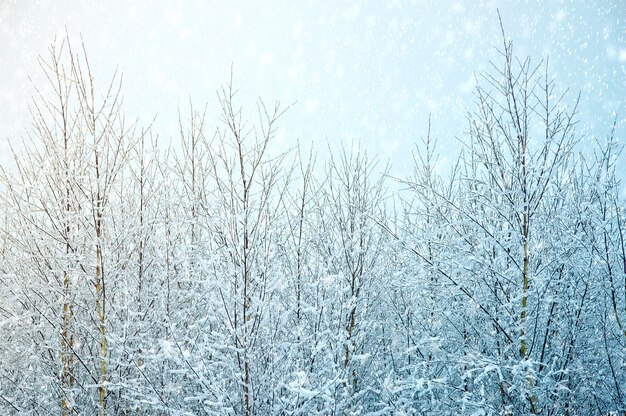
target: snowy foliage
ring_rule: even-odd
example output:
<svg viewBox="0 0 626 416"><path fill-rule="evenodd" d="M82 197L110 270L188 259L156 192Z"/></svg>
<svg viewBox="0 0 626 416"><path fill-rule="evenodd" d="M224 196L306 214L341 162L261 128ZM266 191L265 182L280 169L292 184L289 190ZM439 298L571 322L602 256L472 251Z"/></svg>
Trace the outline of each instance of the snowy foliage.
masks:
<svg viewBox="0 0 626 416"><path fill-rule="evenodd" d="M615 170L622 150L613 134L585 154L578 152L577 98L563 92L551 77L548 63L517 59L506 40L492 69L477 77L476 105L468 114L469 127L458 159L447 174L437 169L436 142L429 133L415 149L413 174L391 179L388 168L362 149L343 150L316 168L314 153L296 149L281 153L272 147L284 107L260 103L254 112L241 110L232 81L218 91L221 117L213 127L195 106L179 117L180 137L167 148L152 127L126 122L121 104L119 78L104 86L94 81L84 51L66 41L54 45L42 65L49 83L32 106L33 127L12 168L3 168L0 177L0 413L9 415L88 414L222 415L597 414L626 410L626 215Z"/></svg>

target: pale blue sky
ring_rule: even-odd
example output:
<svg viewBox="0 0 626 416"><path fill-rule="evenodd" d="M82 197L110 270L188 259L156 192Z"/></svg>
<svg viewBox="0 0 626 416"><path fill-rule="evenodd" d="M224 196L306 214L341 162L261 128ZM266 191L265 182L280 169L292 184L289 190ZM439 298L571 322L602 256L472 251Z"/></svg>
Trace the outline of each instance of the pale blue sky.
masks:
<svg viewBox="0 0 626 416"><path fill-rule="evenodd" d="M391 159L398 174L406 170L410 147L426 132L428 115L432 114L433 134L439 137L443 159L455 156L455 138L463 135L466 111L473 108L472 86L475 72L487 67L501 41L496 9L500 9L508 35L513 40L517 54L538 60L549 54L551 66L561 88L572 88L571 99L581 90L581 131L588 135L607 135L615 111L619 113L618 136L626 136L626 1L359 1L349 2L273 1L254 2L198 1L147 2L135 1L0 1L0 151L6 147L6 142L22 135L29 123L27 104L33 92L28 76L42 82L36 59L56 36L62 36L66 29L75 40L82 32L98 82L104 84L117 65L124 70L124 92L127 114L147 121L158 112L157 130L166 137L176 134L177 108L186 111L189 94L198 105L208 102L210 124L215 124L216 89L229 78L231 63L243 104L261 96L265 101L297 102L281 122L277 148L314 141L320 154L327 152L326 139L333 146L359 140L372 152ZM248 107L251 118L255 115L253 107Z"/></svg>

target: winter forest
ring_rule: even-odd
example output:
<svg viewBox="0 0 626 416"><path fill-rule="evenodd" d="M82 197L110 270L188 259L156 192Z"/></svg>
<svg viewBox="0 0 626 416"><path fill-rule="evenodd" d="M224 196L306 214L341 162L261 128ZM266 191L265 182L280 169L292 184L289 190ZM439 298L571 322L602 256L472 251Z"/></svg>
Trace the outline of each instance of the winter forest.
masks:
<svg viewBox="0 0 626 416"><path fill-rule="evenodd" d="M77 35L56 39L39 59L46 83L35 85L28 132L5 152L13 159L0 167L0 414L7 415L593 415L626 413L626 209L616 168L624 160L614 125L603 126L607 135L583 146L576 85L564 85L552 74L549 58L520 56L503 30L496 61L478 73L461 148L446 169L437 168L441 149L427 122L420 137L412 138L413 167L402 176L392 174L387 161L356 143L337 152L304 145L284 147L275 140L284 115L298 110L279 103L260 101L254 107L240 104L236 73L216 91L220 117L209 118L203 102L192 101L176 115L179 135L167 141L151 123L140 123L124 112L122 75L105 80L92 71L89 47Z"/></svg>

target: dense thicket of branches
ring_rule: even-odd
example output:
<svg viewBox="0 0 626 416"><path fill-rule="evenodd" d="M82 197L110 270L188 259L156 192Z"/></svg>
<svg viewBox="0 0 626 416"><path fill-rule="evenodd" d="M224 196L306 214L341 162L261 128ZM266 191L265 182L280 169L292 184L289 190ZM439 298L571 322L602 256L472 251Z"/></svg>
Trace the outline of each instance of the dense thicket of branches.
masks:
<svg viewBox="0 0 626 416"><path fill-rule="evenodd" d="M509 42L503 45L501 62L480 76L461 154L449 172L441 175L430 133L416 146L414 172L404 178L389 178L388 169L362 150L343 151L316 165L314 155L295 149L278 152L272 140L284 108L260 103L251 123L238 106L232 82L220 90L221 119L211 128L205 113L192 107L187 117L180 116L180 137L168 147L158 144L153 129L126 122L121 106L119 77L103 88L94 81L83 47L77 52L65 41L50 48L50 55L40 62L50 84L41 87L32 107L33 127L20 151L15 151L15 166L0 171L0 413L5 415L94 414L214 415L515 414L603 414L626 409L626 215L615 170L621 150L612 134L582 154L578 149L576 101L558 91L546 64L515 59Z"/></svg>

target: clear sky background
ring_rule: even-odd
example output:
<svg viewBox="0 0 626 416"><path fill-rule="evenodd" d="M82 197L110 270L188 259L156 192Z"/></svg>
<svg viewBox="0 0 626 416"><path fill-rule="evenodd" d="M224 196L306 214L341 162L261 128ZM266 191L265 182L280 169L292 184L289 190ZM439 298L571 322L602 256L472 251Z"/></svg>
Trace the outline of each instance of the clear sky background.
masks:
<svg viewBox="0 0 626 416"><path fill-rule="evenodd" d="M97 80L103 88L117 65L123 70L126 114L147 123L157 113L156 129L164 139L176 135L177 110L187 111L190 96L197 105L208 103L210 126L217 123L216 91L229 77L233 65L235 83L252 119L256 110L248 104L260 96L267 102L296 103L281 122L276 148L314 142L321 156L342 143L348 147L356 141L395 165L393 172L400 175L407 171L411 147L426 133L428 116L432 115L433 135L438 136L443 163L455 156L466 127L465 114L474 108L473 90L475 73L488 67L502 42L496 9L500 10L507 34L514 41L514 50L520 57L531 56L535 61L549 56L552 72L562 89L571 88L570 103L581 91L580 131L587 139L606 136L617 112L619 138L626 137L626 1L327 1L323 2L301 1L14 1L0 0L0 160L6 158L7 143L22 137L30 122L28 104L34 92L29 76L37 83L43 82L36 58L46 54L48 45L67 31L75 41L82 33Z"/></svg>

